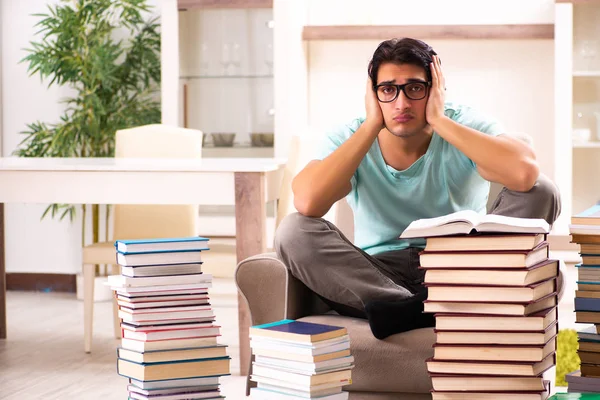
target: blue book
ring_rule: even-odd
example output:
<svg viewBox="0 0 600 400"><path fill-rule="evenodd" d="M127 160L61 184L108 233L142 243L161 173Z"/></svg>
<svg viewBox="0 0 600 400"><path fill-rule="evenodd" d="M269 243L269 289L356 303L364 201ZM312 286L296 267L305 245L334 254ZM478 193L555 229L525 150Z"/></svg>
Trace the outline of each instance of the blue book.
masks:
<svg viewBox="0 0 600 400"><path fill-rule="evenodd" d="M170 238L141 239L129 240L117 240L115 243L116 250L121 253L127 254L136 253L166 252L177 251L191 251L208 250L208 238L201 237Z"/></svg>
<svg viewBox="0 0 600 400"><path fill-rule="evenodd" d="M596 312L600 311L600 299L590 298L585 298L575 297L575 311L591 311Z"/></svg>
<svg viewBox="0 0 600 400"><path fill-rule="evenodd" d="M575 267L578 268L600 268L600 265L593 265L589 264L585 265L581 263L577 264L575 264Z"/></svg>
<svg viewBox="0 0 600 400"><path fill-rule="evenodd" d="M298 321L285 319L276 322L250 327L250 337L255 337L268 338L305 343L312 343L343 336L347 334L347 329L342 327L320 324L303 321Z"/></svg>

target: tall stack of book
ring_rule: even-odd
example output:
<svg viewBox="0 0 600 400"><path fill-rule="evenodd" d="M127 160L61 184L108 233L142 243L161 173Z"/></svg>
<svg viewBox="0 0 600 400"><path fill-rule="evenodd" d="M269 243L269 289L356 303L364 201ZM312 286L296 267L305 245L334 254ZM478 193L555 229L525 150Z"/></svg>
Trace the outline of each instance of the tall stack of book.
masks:
<svg viewBox="0 0 600 400"><path fill-rule="evenodd" d="M514 218L491 215L483 216L472 212L465 211L438 218L418 221L407 228L402 237L427 237L426 247L420 256L420 267L425 270L424 282L428 289L428 297L424 305L425 312L436 314L434 357L426 361L433 385L432 400L506 399L533 400L545 399L549 392L549 382L544 380L543 373L555 365L557 314L556 280L559 268L558 261L548 259L548 244L545 239L550 226L543 220Z"/></svg>
<svg viewBox="0 0 600 400"><path fill-rule="evenodd" d="M219 376L229 375L230 359L226 353L226 346L217 344L217 338L220 334L220 326L215 325L215 316L210 304L208 290L212 284L212 275L202 273L202 251L208 250L208 239L199 237L184 238L116 241L117 262L121 267L121 275L109 276L108 283L115 292L119 309L122 333L121 345L118 349L117 373L129 379L129 399L145 400L150 399L172 400L187 399L223 399L219 389Z"/></svg>
<svg viewBox="0 0 600 400"><path fill-rule="evenodd" d="M342 391L342 387L351 384L351 371L355 359L350 355L350 343L346 328L293 320L284 320L268 324L250 327L250 345L254 359L250 378L257 383L257 387L251 389L251 397L256 400L297 400L301 399L338 400L348 400L348 393Z"/></svg>
<svg viewBox="0 0 600 400"><path fill-rule="evenodd" d="M570 232L572 236L572 242L579 244L582 263L576 265L578 273L576 296L574 301L577 323L590 324L594 325L578 332L578 339L579 345L578 354L581 361L581 369L566 376L569 392L600 392L600 205L596 205L571 218Z"/></svg>

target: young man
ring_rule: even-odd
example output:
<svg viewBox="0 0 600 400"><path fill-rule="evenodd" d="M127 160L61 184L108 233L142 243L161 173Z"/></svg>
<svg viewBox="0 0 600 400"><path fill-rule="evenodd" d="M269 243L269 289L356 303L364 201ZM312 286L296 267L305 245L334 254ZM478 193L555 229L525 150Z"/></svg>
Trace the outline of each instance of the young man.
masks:
<svg viewBox="0 0 600 400"><path fill-rule="evenodd" d="M445 102L445 82L439 59L433 49L422 41L405 38L383 41L376 50L370 63L365 100L367 117L357 119L341 129L328 135L315 158L293 180L294 203L298 212L283 219L276 235L275 246L277 253L293 274L340 314L368 319L374 335L379 338L416 328L434 325L434 316L422 313L426 290L422 284L424 272L418 269L420 252L425 240L398 240L399 235L413 220L435 217L466 209L485 213L490 181L504 185L490 213L527 218L543 218L551 225L560 214L560 201L556 187L540 173L533 150L522 141L507 136L498 123L480 115L470 108ZM321 218L335 202L345 196L354 213L356 247L331 223Z"/></svg>

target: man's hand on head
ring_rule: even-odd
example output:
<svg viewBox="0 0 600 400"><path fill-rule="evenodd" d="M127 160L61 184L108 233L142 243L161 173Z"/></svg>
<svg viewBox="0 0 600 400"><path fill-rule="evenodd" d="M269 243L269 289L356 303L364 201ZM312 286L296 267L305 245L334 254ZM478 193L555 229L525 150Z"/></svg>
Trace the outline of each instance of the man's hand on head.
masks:
<svg viewBox="0 0 600 400"><path fill-rule="evenodd" d="M365 123L370 124L379 131L385 127L384 120L380 105L373 87L373 82L368 77L365 97L366 119Z"/></svg>
<svg viewBox="0 0 600 400"><path fill-rule="evenodd" d="M433 56L433 61L430 65L432 81L426 108L426 118L428 123L435 129L436 123L445 117L444 111L445 95L445 79L442 72L440 62L438 56Z"/></svg>

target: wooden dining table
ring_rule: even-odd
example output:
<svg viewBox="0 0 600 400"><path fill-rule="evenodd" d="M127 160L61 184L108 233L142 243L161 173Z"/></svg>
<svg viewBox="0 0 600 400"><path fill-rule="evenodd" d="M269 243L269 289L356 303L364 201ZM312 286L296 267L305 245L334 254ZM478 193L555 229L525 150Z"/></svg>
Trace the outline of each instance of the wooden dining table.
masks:
<svg viewBox="0 0 600 400"><path fill-rule="evenodd" d="M213 205L235 205L236 235L236 254L238 262L248 257L264 252L266 248L266 203L278 199L286 159L264 158L145 159L113 158L27 158L6 157L0 159L0 339L7 338L6 290L5 235L11 235L4 228L4 203L19 203L110 204L184 204ZM247 375L250 355L248 335L250 316L244 301L238 301L240 356L241 375Z"/></svg>

